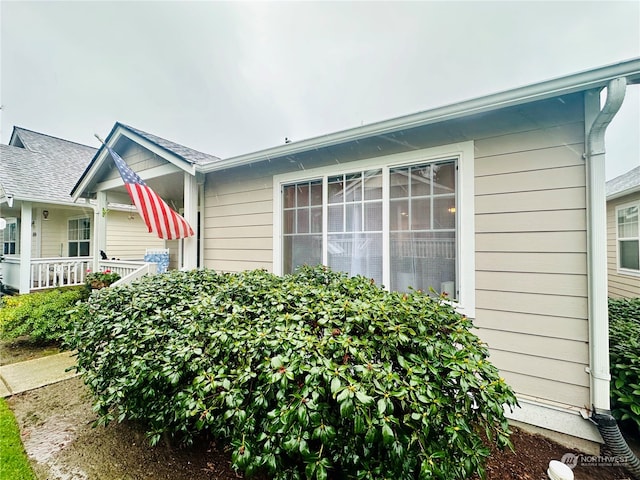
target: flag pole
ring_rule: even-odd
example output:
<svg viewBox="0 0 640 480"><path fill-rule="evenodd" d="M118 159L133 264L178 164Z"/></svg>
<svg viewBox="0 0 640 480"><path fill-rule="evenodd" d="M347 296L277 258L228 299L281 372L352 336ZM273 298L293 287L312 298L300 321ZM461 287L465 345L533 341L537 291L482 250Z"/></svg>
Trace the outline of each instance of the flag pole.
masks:
<svg viewBox="0 0 640 480"><path fill-rule="evenodd" d="M100 136L97 135L99 134L94 134L95 137L99 140L102 145L106 146L105 142L102 140Z"/></svg>

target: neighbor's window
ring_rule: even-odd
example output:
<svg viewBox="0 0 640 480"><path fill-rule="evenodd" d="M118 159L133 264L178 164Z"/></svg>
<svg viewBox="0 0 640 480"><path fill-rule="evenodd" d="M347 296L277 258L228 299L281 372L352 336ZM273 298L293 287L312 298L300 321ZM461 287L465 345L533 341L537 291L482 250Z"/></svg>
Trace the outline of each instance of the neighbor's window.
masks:
<svg viewBox="0 0 640 480"><path fill-rule="evenodd" d="M410 164L354 171L338 175L324 175L313 180L282 185L282 261L283 273L290 273L303 264L326 264L333 269L374 279L377 283L389 285L391 290L406 291L411 287L425 291L445 292L452 298L457 298L456 236L458 223L456 214L457 196L457 159L448 159L424 163Z"/></svg>
<svg viewBox="0 0 640 480"><path fill-rule="evenodd" d="M72 219L68 221L68 256L72 257L79 256L90 256L90 247L91 227L89 218L80 218L78 219Z"/></svg>
<svg viewBox="0 0 640 480"><path fill-rule="evenodd" d="M18 233L18 226L17 219L7 219L7 224L3 232L3 254L8 255L14 255L19 253L18 244L19 246Z"/></svg>
<svg viewBox="0 0 640 480"><path fill-rule="evenodd" d="M619 261L619 268L629 270L640 271L640 236L639 219L640 203L634 205L621 207L616 210L617 216L618 257Z"/></svg>

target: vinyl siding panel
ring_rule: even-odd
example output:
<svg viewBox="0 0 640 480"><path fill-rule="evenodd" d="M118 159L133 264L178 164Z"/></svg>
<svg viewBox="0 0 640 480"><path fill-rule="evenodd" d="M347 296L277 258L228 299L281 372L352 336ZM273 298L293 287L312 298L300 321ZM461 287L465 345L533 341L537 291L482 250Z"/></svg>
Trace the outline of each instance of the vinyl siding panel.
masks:
<svg viewBox="0 0 640 480"><path fill-rule="evenodd" d="M476 251L476 324L480 336L489 346L492 361L517 393L579 407L589 403L589 376L584 372L589 363L586 234L586 179L583 159L584 127L581 112L574 111L574 118L559 118L556 125L547 124L538 131L517 132L476 141L475 191Z"/></svg>
<svg viewBox="0 0 640 480"><path fill-rule="evenodd" d="M124 260L143 260L146 249L160 249L165 248L165 241L159 238L154 233L149 233L147 228L137 211L130 212L110 210L108 216L106 238L106 253L109 258L116 258Z"/></svg>
<svg viewBox="0 0 640 480"><path fill-rule="evenodd" d="M208 188L205 193L205 228L204 257L205 265L216 270L236 272L251 269L263 268L271 271L273 255L273 199L272 177L262 169L256 167L251 169L248 175L239 175L237 171L218 172L207 181Z"/></svg>
<svg viewBox="0 0 640 480"><path fill-rule="evenodd" d="M159 157L143 147L133 142L127 142L127 148L123 150L115 149L132 170L139 174L145 170L156 167L166 165L167 161ZM102 181L110 180L120 178L118 171L113 164L113 167L109 173L105 175Z"/></svg>
<svg viewBox="0 0 640 480"><path fill-rule="evenodd" d="M613 298L631 298L640 297L640 274L635 275L631 272L619 271L618 266L617 237L616 232L617 225L616 212L616 207L633 202L640 202L640 192L634 194L626 196L607 202L607 257L608 279L608 295Z"/></svg>

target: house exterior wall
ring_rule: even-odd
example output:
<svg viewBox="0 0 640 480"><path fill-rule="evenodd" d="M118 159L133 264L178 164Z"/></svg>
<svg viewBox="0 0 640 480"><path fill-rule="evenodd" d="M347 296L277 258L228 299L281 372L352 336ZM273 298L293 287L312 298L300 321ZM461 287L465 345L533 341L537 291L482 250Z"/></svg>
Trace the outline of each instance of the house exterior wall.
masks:
<svg viewBox="0 0 640 480"><path fill-rule="evenodd" d="M584 159L584 106L582 96L578 94L525 106L431 126L421 132L409 130L402 140L414 147L426 148L473 139L475 151L475 201L476 325L480 336L490 347L492 361L521 398L578 409L590 403L589 377L585 370L589 366L587 284L586 179ZM225 271L238 271L255 268L273 269L273 176L298 169L306 170L335 163L335 157L318 152L301 164L293 159L235 168L208 175L205 190L204 266Z"/></svg>
<svg viewBox="0 0 640 480"><path fill-rule="evenodd" d="M85 218L90 218L93 223L94 209L92 208L62 209L64 208L48 207L49 214L46 220L42 219L42 208L36 212L37 218L36 222L39 222L40 248L40 258L64 257L68 257L68 222L70 219ZM34 244L32 252L37 252L36 246Z"/></svg>
<svg viewBox="0 0 640 480"><path fill-rule="evenodd" d="M165 248L165 241L159 238L154 234L148 233L147 227L137 211L128 212L124 211L110 210L108 213L106 244L106 252L109 259L114 258L125 260L143 260L146 249L158 249Z"/></svg>
<svg viewBox="0 0 640 480"><path fill-rule="evenodd" d="M607 256L608 278L608 296L614 298L629 298L640 297L640 275L635 275L631 273L619 271L618 266L617 239L616 230L617 230L616 207L635 202L640 203L640 192L636 192L607 202Z"/></svg>

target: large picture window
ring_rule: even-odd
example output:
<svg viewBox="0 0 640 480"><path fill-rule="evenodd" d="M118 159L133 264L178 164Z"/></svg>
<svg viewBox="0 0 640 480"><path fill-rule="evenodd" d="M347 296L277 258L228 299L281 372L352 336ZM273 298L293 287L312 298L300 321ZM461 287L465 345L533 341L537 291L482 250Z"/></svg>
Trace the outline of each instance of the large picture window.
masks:
<svg viewBox="0 0 640 480"><path fill-rule="evenodd" d="M280 213L274 218L275 268L276 273L292 273L302 265L325 264L336 270L370 278L394 291L407 291L411 288L427 292L446 293L452 300L461 301L462 284L473 289L473 240L460 244L461 230L465 230L466 238L473 238L472 166L467 166L466 191L463 195L460 168L464 158L471 164L472 148L453 155L432 156L425 152L397 155L369 161L346 164L342 172L327 168L304 172L305 177L297 181L295 173L274 178L278 194L273 203ZM462 252L471 260L466 277L460 268ZM467 291L467 304L472 307L473 292ZM461 222L460 208L465 208L465 223Z"/></svg>
<svg viewBox="0 0 640 480"><path fill-rule="evenodd" d="M624 205L616 209L617 227L618 263L619 269L640 272L640 235L639 218L640 204Z"/></svg>
<svg viewBox="0 0 640 480"><path fill-rule="evenodd" d="M68 257L86 256L90 256L90 249L91 227L89 218L81 218L77 219L72 219L68 221Z"/></svg>

